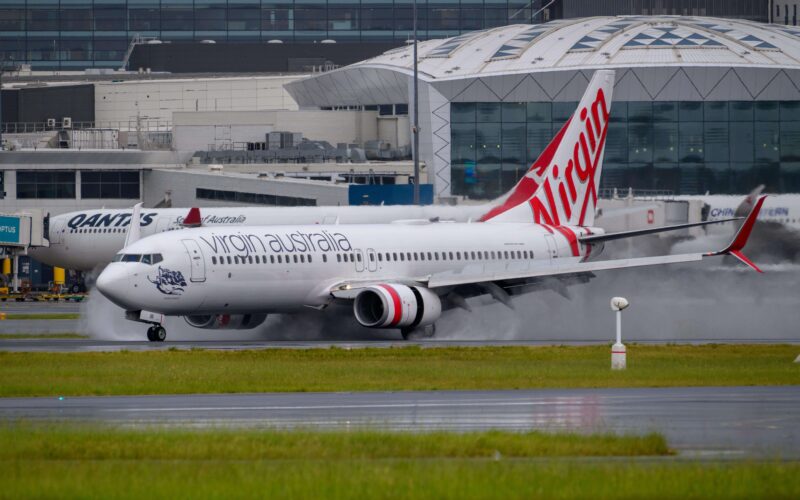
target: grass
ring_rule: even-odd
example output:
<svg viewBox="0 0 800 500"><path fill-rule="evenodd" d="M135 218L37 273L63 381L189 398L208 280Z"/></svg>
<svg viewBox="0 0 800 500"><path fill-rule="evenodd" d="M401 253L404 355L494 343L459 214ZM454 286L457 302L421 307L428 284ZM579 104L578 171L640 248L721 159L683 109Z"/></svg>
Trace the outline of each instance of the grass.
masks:
<svg viewBox="0 0 800 500"><path fill-rule="evenodd" d="M585 435L570 433L560 433L491 431L466 433L444 432L408 433L372 430L332 431L230 430L226 429L194 430L167 428L123 429L104 426L83 426L72 424L37 425L23 423L0 425L0 460L287 460L308 459L331 460L373 459L468 458L517 457L599 456L650 456L671 454L664 438L656 433L643 436L619 436L612 434Z"/></svg>
<svg viewBox="0 0 800 500"><path fill-rule="evenodd" d="M190 430L154 429L133 430L58 426L5 425L0 431L0 498L437 498L616 498L621 497L720 498L797 498L800 494L800 464L793 462L688 462L664 457L669 451L660 436L582 436L562 434L488 432L407 434L375 431L341 432Z"/></svg>
<svg viewBox="0 0 800 500"><path fill-rule="evenodd" d="M400 348L343 350L338 348L298 350L284 349L224 352L210 350L83 353L30 353L0 352L0 396L54 396L266 392L489 389L703 386L800 384L800 364L793 363L800 347L788 345L669 345L665 346L629 345L628 350L628 370L611 372L609 346L513 347L452 347L427 349L413 346Z"/></svg>
<svg viewBox="0 0 800 500"><path fill-rule="evenodd" d="M86 335L72 332L55 332L53 333L24 333L4 334L0 333L0 339L10 340L17 339L83 339L90 338Z"/></svg>
<svg viewBox="0 0 800 500"><path fill-rule="evenodd" d="M6 320L75 320L80 319L80 313L6 313Z"/></svg>

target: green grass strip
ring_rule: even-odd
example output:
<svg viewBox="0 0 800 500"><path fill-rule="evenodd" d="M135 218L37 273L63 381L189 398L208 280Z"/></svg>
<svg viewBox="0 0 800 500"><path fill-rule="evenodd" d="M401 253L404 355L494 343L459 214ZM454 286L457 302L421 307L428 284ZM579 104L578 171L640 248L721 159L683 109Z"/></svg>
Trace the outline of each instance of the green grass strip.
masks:
<svg viewBox="0 0 800 500"><path fill-rule="evenodd" d="M467 347L425 348L413 347L345 350L341 349L214 351L210 350L84 353L32 353L0 352L0 396L47 396L270 392L495 389L703 386L749 385L800 385L800 364L793 363L800 346L784 345L670 345L664 346L630 345L628 351L628 370L610 371L610 346L550 347Z"/></svg>
<svg viewBox="0 0 800 500"><path fill-rule="evenodd" d="M80 319L80 313L6 313L6 319L9 320L75 320ZM0 326L2 326L1 322Z"/></svg>
<svg viewBox="0 0 800 500"><path fill-rule="evenodd" d="M11 340L16 339L83 339L90 338L86 335L70 332L56 332L54 333L24 333L0 334L0 339L7 339Z"/></svg>
<svg viewBox="0 0 800 500"><path fill-rule="evenodd" d="M341 431L297 431L228 429L194 430L167 428L121 429L104 426L94 427L63 424L47 425L24 424L5 424L0 427L0 460L272 460L307 459L324 460L430 458L552 457L557 456L640 456L667 455L671 453L663 437L656 434L641 436L620 436L612 434L585 435L569 433L556 434L537 432L516 433L501 431L455 433L449 432L408 433L373 430Z"/></svg>

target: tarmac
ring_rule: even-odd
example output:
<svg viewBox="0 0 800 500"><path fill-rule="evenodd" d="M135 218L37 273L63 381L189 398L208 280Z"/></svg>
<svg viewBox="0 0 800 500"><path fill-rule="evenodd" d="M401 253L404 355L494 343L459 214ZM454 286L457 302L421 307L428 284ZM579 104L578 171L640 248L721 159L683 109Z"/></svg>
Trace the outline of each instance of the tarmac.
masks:
<svg viewBox="0 0 800 500"><path fill-rule="evenodd" d="M284 349L327 349L333 347L343 349L390 348L414 345L427 348L446 347L519 346L577 345L608 345L610 340L581 341L553 339L508 341L502 340L438 340L434 339L414 340L377 340L331 341L309 340L304 341L274 340L219 341L212 340L159 342L87 339L73 339L27 338L25 339L0 339L0 351L15 352L105 352L132 351L154 351L174 349L185 350L197 349L234 351L239 350ZM725 343L768 344L777 343L800 344L800 340L770 339L746 340L713 338L713 339L675 339L667 341L626 340L626 343L655 344L696 344Z"/></svg>
<svg viewBox="0 0 800 500"><path fill-rule="evenodd" d="M614 432L626 434L662 433L670 445L683 456L707 458L800 458L800 386L770 387L690 387L668 388L470 391L242 394L37 398L0 398L0 419L13 421L20 419L99 422L128 426L166 426L349 429L360 427L382 428L405 431L442 430L460 431L494 429L593 432Z"/></svg>

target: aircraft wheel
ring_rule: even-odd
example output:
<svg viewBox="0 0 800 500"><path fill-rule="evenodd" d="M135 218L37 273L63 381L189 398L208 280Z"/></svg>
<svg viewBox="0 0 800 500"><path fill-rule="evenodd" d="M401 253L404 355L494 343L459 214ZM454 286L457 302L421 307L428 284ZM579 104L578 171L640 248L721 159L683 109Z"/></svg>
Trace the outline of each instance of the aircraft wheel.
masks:
<svg viewBox="0 0 800 500"><path fill-rule="evenodd" d="M430 338L434 337L436 330L435 324L414 328L401 328L401 334L404 340L415 339Z"/></svg>
<svg viewBox="0 0 800 500"><path fill-rule="evenodd" d="M147 339L152 342L157 340L156 339L154 333L155 328L154 326L150 326L147 330Z"/></svg>
<svg viewBox="0 0 800 500"><path fill-rule="evenodd" d="M159 342L163 342L166 338L167 334L166 330L164 327L159 325L154 327L154 340Z"/></svg>

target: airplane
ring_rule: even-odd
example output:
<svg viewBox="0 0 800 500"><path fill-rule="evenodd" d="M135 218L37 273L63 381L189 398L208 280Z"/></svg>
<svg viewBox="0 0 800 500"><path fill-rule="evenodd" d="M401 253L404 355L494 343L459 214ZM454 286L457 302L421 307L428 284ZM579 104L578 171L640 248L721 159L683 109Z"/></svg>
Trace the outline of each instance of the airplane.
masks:
<svg viewBox="0 0 800 500"><path fill-rule="evenodd" d="M448 205L406 206L390 206L248 207L232 207L192 208L147 209L139 214L141 232L143 236L190 227L225 227L255 225L323 225L380 223L411 219L446 219L466 222L486 211L481 205L452 206ZM90 271L111 261L115 254L123 247L127 231L133 218L131 209L99 209L66 213L50 217L48 234L50 246L29 249L29 254L37 260L46 264L79 271Z"/></svg>
<svg viewBox="0 0 800 500"><path fill-rule="evenodd" d="M594 74L577 109L508 197L485 212L476 223L409 221L405 223L327 226L321 225L229 227L203 227L162 233L139 239L137 225L130 226L127 245L97 278L97 288L125 311L126 319L148 323L147 339L162 342L168 334L162 324L165 315L181 316L192 326L211 329L251 329L263 323L268 314L323 310L334 304L349 306L358 324L370 328L399 329L403 337L434 334L436 321L450 308L471 309L466 299L485 295L513 308L512 296L544 289L564 290L567 286L588 282L597 271L696 261L719 255L731 255L760 272L742 252L765 198L761 196L729 245L720 251L611 260L593 260L606 241L717 223L712 221L612 233L593 227L615 72L601 69Z"/></svg>
<svg viewBox="0 0 800 500"><path fill-rule="evenodd" d="M746 215L750 211L764 189L765 185L760 185L743 199L741 195L688 195L676 196L675 200L701 200L707 207L703 213L707 213L705 220L713 221ZM770 195L760 213L759 221L777 223L794 230L800 230L800 194L780 194L778 195Z"/></svg>

